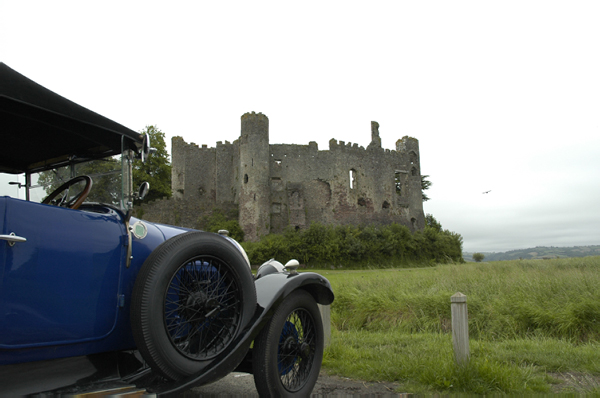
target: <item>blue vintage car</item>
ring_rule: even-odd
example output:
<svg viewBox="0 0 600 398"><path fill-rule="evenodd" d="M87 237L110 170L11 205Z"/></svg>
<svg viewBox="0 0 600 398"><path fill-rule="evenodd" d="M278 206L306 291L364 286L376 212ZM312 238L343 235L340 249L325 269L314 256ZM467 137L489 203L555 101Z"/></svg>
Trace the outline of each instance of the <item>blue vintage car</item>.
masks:
<svg viewBox="0 0 600 398"><path fill-rule="evenodd" d="M132 202L146 194L148 186L132 189L132 160L152 156L149 138L65 99L0 63L0 173L11 176L11 185L18 195L0 196L0 396L39 394L43 396L95 393L115 394L136 391L158 395L175 393L219 379L235 369L253 373L260 396L308 396L318 378L323 352L323 326L317 303L328 305L335 299L328 280L314 272L298 273L296 260L284 265L274 260L266 263L253 275L244 249L224 232L216 234L148 222L132 217Z"/></svg>

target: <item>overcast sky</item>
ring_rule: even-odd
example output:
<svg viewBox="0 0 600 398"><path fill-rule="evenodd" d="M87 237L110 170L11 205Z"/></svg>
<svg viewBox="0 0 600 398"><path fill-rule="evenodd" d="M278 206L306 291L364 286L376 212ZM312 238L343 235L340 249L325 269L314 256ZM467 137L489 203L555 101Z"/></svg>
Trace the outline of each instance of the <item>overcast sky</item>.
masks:
<svg viewBox="0 0 600 398"><path fill-rule="evenodd" d="M331 138L366 146L370 143L370 121L379 121L383 148L394 149L396 140L406 135L419 139L421 170L433 184L423 208L445 227L464 236L464 251L501 251L538 246L600 245L600 1L299 1L48 1L0 0L0 61L47 88L138 132L148 125L157 125L169 138L180 135L187 141L214 147L217 141L234 141L240 134L240 115L253 111L269 116L271 143L307 144L314 140L325 151Z"/></svg>

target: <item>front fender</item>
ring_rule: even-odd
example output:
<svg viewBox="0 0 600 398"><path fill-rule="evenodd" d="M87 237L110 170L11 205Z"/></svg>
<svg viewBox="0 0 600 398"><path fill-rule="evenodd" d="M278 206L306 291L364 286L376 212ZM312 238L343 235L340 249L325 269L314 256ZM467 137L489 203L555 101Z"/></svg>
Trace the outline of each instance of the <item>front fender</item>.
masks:
<svg viewBox="0 0 600 398"><path fill-rule="evenodd" d="M295 290L300 288L305 290L310 293L319 304L328 305L332 303L334 299L334 295L330 284L328 280L320 274L309 272L292 274L292 273L283 272L265 275L256 280L257 302L261 307L269 311L273 310L290 294Z"/></svg>
<svg viewBox="0 0 600 398"><path fill-rule="evenodd" d="M298 273L279 272L262 276L255 281L257 296L257 305L255 313L250 323L240 335L236 341L232 342L232 348L224 355L216 359L214 363L202 371L177 382L172 382L153 387L151 391L161 395L168 395L218 380L237 368L248 352L251 344L271 318L279 305L293 292L298 289L303 289L310 293L320 305L329 305L334 301L334 295L330 283L326 278L316 273L309 272Z"/></svg>

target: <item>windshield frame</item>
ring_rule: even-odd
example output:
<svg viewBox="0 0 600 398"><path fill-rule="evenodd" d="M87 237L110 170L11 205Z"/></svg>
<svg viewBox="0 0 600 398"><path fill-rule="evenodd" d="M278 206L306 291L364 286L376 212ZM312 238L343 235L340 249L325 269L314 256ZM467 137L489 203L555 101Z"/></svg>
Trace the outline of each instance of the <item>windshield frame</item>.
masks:
<svg viewBox="0 0 600 398"><path fill-rule="evenodd" d="M72 157L68 162L61 162L56 164L51 168L47 168L43 171L26 171L25 176L25 184L19 184L19 188L25 188L25 200L30 201L41 202L54 191L52 190L50 184L55 188L67 181L81 175L87 175L92 178L93 184L90 196L84 203L95 203L115 207L125 212L133 208L133 178L132 174L133 162L137 154L127 146L126 137L122 137L122 150L120 154L99 159L85 159ZM51 180L38 183L41 175L52 171L55 176L45 177ZM109 166L100 168L97 172L90 172L90 168L94 171L101 162L114 165L113 170ZM113 176L118 175L118 182ZM105 189L99 193L98 189ZM69 196L69 191L64 193ZM99 200L93 198L104 198Z"/></svg>

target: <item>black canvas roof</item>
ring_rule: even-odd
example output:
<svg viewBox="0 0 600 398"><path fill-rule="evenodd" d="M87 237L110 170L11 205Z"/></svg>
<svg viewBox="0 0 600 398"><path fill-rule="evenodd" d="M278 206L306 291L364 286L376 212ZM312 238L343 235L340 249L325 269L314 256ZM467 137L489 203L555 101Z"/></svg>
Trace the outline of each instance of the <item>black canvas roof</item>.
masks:
<svg viewBox="0 0 600 398"><path fill-rule="evenodd" d="M142 135L81 106L45 88L10 68L2 62L0 64L0 172L19 173L45 170L74 158L81 159L94 159L119 154L123 138L127 147L137 151L142 141Z"/></svg>

